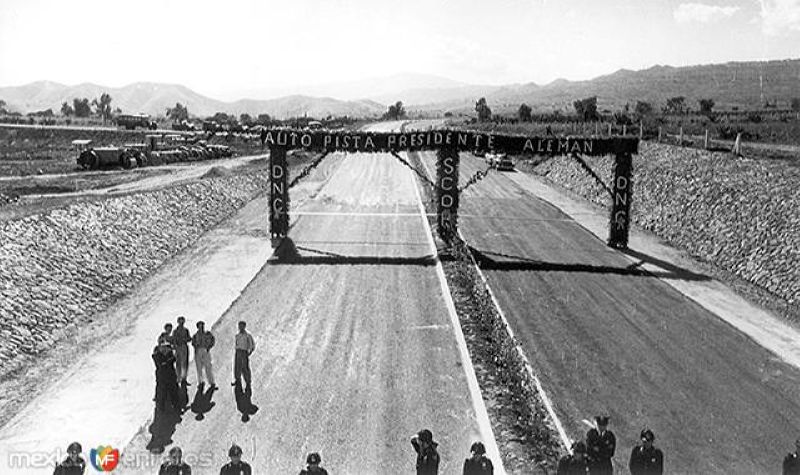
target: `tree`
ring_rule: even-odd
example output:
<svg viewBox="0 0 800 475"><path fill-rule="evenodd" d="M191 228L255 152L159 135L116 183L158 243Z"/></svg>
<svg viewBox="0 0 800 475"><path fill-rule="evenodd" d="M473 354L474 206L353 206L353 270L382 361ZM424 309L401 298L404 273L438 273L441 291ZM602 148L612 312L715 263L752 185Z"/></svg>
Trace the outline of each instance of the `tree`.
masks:
<svg viewBox="0 0 800 475"><path fill-rule="evenodd" d="M167 108L166 113L167 117L175 123L179 123L184 120L188 120L189 118L187 107L178 102L174 108Z"/></svg>
<svg viewBox="0 0 800 475"><path fill-rule="evenodd" d="M249 125L253 122L252 118L249 114L245 113L241 114L240 113L239 122L243 125Z"/></svg>
<svg viewBox="0 0 800 475"><path fill-rule="evenodd" d="M595 121L599 119L599 116L597 110L597 95L580 100L574 101L573 105L578 116L582 118L585 121Z"/></svg>
<svg viewBox="0 0 800 475"><path fill-rule="evenodd" d="M703 114L707 115L711 114L713 108L715 104L715 102L711 99L701 99L697 102L699 102L700 108L700 113Z"/></svg>
<svg viewBox="0 0 800 475"><path fill-rule="evenodd" d="M634 110L635 114L640 118L648 117L653 114L654 110L653 106L649 102L641 101L637 101Z"/></svg>
<svg viewBox="0 0 800 475"><path fill-rule="evenodd" d="M683 114L685 111L685 96L677 96L668 99L662 111L666 114Z"/></svg>
<svg viewBox="0 0 800 475"><path fill-rule="evenodd" d="M519 106L518 114L519 120L523 122L531 122L531 114L532 110L531 107L524 103Z"/></svg>
<svg viewBox="0 0 800 475"><path fill-rule="evenodd" d="M627 112L623 111L617 111L613 113L612 119L615 124L620 125L632 125L632 121Z"/></svg>
<svg viewBox="0 0 800 475"><path fill-rule="evenodd" d="M791 98L790 106L793 111L800 111L800 98L793 98L792 100Z"/></svg>
<svg viewBox="0 0 800 475"><path fill-rule="evenodd" d="M399 101L394 104L389 106L387 111L383 117L390 120L397 120L406 117L406 112L403 105L402 101Z"/></svg>
<svg viewBox="0 0 800 475"><path fill-rule="evenodd" d="M72 106L70 106L68 102L66 102L66 101L62 103L61 110L61 114L68 117L74 114L74 110Z"/></svg>
<svg viewBox="0 0 800 475"><path fill-rule="evenodd" d="M0 100L0 114L5 114L8 112L6 108L7 107L7 103L3 100Z"/></svg>
<svg viewBox="0 0 800 475"><path fill-rule="evenodd" d="M268 126L272 123L272 119L270 115L265 113L264 113L257 115L256 123L260 125Z"/></svg>
<svg viewBox="0 0 800 475"><path fill-rule="evenodd" d="M90 116L91 110L90 104L88 98L81 98L83 99L73 98L73 107L74 113L76 117L81 117L85 118Z"/></svg>
<svg viewBox="0 0 800 475"><path fill-rule="evenodd" d="M490 108L487 103L485 97L482 97L476 102L475 109L478 115L478 120L481 122L489 121L492 117L492 113Z"/></svg>
<svg viewBox="0 0 800 475"><path fill-rule="evenodd" d="M95 106L96 113L106 121L111 118L111 101L112 99L110 95L106 93L102 93L99 99L95 98L92 102L92 105Z"/></svg>

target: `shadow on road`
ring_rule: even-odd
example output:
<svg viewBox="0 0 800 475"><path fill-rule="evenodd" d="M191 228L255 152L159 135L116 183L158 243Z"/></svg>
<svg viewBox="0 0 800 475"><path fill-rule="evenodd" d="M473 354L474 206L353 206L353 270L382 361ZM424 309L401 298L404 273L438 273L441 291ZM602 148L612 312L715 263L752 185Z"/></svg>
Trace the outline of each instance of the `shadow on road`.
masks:
<svg viewBox="0 0 800 475"><path fill-rule="evenodd" d="M177 403L181 407L174 407L170 404L166 404L163 408L158 404L155 405L153 421L149 427L149 431L151 434L151 439L147 444L146 448L153 453L162 453L165 446L172 443L172 436L175 431L176 425L182 421L181 413L185 412L188 401L188 396L186 384L182 384L177 388L178 394L177 399Z"/></svg>
<svg viewBox="0 0 800 475"><path fill-rule="evenodd" d="M171 408L161 409L157 407L154 411L153 421L149 427L151 438L146 447L151 453L164 453L164 447L172 443L172 436L175 431L176 425L181 422L182 418L178 412Z"/></svg>
<svg viewBox="0 0 800 475"><path fill-rule="evenodd" d="M434 266L436 262L433 256L410 257L394 256L353 256L340 254L322 250L298 246L289 238L285 238L270 259L270 265L389 265L412 266Z"/></svg>
<svg viewBox="0 0 800 475"><path fill-rule="evenodd" d="M198 385L198 387L190 408L192 412L196 414L195 419L198 420L203 420L206 413L210 411L214 407L216 403L212 401L214 391L217 390L210 388L204 392L203 385Z"/></svg>
<svg viewBox="0 0 800 475"><path fill-rule="evenodd" d="M510 255L477 249L470 245L469 249L480 268L484 270L513 271L553 271L624 275L651 277L692 281L706 281L711 279L710 277L687 270L638 252L629 250L621 251L641 261L622 267L573 263L562 263L541 261L524 257ZM640 268L645 262L658 266L663 271L648 271Z"/></svg>
<svg viewBox="0 0 800 475"><path fill-rule="evenodd" d="M259 410L258 406L254 405L251 400L252 396L252 392L249 386L243 390L240 382L237 382L234 388L234 394L237 406L237 408L242 415L241 422L248 422L251 415L254 415Z"/></svg>

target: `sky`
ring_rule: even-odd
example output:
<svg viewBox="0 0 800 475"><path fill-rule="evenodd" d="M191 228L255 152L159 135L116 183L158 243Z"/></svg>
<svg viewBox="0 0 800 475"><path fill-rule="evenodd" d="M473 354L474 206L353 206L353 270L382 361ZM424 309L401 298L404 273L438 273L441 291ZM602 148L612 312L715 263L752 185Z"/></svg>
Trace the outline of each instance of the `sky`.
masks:
<svg viewBox="0 0 800 475"><path fill-rule="evenodd" d="M471 84L547 83L558 78L573 80L588 79L622 69L643 69L657 64L678 66L748 60L800 58L800 0L323 0L190 0L1 0L0 5L0 86L19 85L43 79L71 85L87 82L116 87L139 81L178 83L217 99L264 98L281 93L302 92L302 86L410 73L431 74Z"/></svg>

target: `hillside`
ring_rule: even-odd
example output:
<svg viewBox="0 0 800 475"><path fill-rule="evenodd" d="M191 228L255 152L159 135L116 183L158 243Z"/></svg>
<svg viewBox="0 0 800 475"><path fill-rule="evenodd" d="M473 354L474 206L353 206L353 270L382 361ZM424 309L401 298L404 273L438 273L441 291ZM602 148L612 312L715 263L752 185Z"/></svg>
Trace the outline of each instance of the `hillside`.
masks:
<svg viewBox="0 0 800 475"><path fill-rule="evenodd" d="M339 116L369 116L381 114L385 109L383 105L370 101L342 101L330 98L320 98L304 96L291 96L268 100L256 100L246 99L233 102L223 102L204 96L181 85L153 83L135 83L119 88L111 88L88 83L72 86L46 81L40 81L21 86L0 88L0 99L6 101L9 109L24 113L51 108L58 113L64 100L71 104L73 98L98 98L104 91L112 95L112 108L120 107L126 113L142 112L152 115L163 114L168 107L173 107L176 102L186 105L191 114L203 117L219 112L236 114L247 113L253 115L267 113L278 118L284 118L307 114L312 117Z"/></svg>
<svg viewBox="0 0 800 475"><path fill-rule="evenodd" d="M765 101L777 102L779 107L787 107L791 98L800 97L800 59L756 62L731 62L722 64L676 67L659 65L640 71L620 70L611 74L584 81L557 80L543 86L533 83L498 86L473 85L429 75L408 74L304 87L302 95L294 94L267 100L244 99L233 102L224 102L204 96L181 85L153 83L136 83L119 88L110 88L88 83L71 86L45 81L14 87L0 87L0 98L8 103L11 110L28 112L50 108L58 112L62 102L77 97L96 98L104 91L112 95L112 105L130 113L143 112L153 115L160 114L177 102L187 105L191 115L208 116L216 112L257 114L266 113L278 118L305 115L316 117L349 115L359 117L381 115L386 109L385 104L403 101L409 111L437 112L452 111L472 112L477 98L485 96L493 110L500 113L514 112L523 101L537 110L557 109L571 110L574 100L596 95L601 109L617 109L640 100L649 101L659 108L669 97L686 96L689 107L697 108L697 100L703 98L714 99L717 110L735 107L746 109L760 108Z"/></svg>
<svg viewBox="0 0 800 475"><path fill-rule="evenodd" d="M787 107L791 98L800 97L800 60L791 60L756 62L733 62L721 64L682 67L656 66L640 71L620 70L612 74L585 81L569 81L561 79L543 86L531 83L523 85L502 87L484 94L489 104L497 112L516 110L524 102L539 109L560 108L571 109L573 100L596 95L601 108L621 108L627 103L634 104L639 99L661 106L669 97L685 96L690 107L697 108L697 99L710 98L715 101L717 109L742 108L760 108L764 101L777 102L780 107ZM472 110L478 94L471 97L455 100L433 102L417 108L421 110Z"/></svg>

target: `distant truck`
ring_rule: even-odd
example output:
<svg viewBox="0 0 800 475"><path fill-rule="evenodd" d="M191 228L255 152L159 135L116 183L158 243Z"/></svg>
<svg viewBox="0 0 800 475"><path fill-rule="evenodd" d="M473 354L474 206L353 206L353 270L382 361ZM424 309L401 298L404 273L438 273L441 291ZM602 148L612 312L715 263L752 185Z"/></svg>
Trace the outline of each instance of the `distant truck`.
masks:
<svg viewBox="0 0 800 475"><path fill-rule="evenodd" d="M147 135L144 143L128 143L121 147L114 146L94 147L91 140L80 139L71 141L77 153L77 165L84 169L95 169L120 167L127 169L180 162L230 157L234 154L230 147L208 143L204 141L188 141L182 136L175 134L165 135Z"/></svg>
<svg viewBox="0 0 800 475"><path fill-rule="evenodd" d="M487 164L494 167L499 171L511 171L515 170L514 161L505 154L503 153L486 153L485 158Z"/></svg>
<svg viewBox="0 0 800 475"><path fill-rule="evenodd" d="M155 130L158 126L156 122L151 120L150 116L143 114L135 114L131 115L127 114L116 116L116 123L118 127L124 127L125 129L132 130L136 129L138 126L146 129Z"/></svg>
<svg viewBox="0 0 800 475"><path fill-rule="evenodd" d="M78 153L77 164L84 169L97 169L109 167L120 166L127 169L145 165L146 157L143 153L133 148L108 146L104 147L91 147L92 140L73 140L72 143Z"/></svg>

